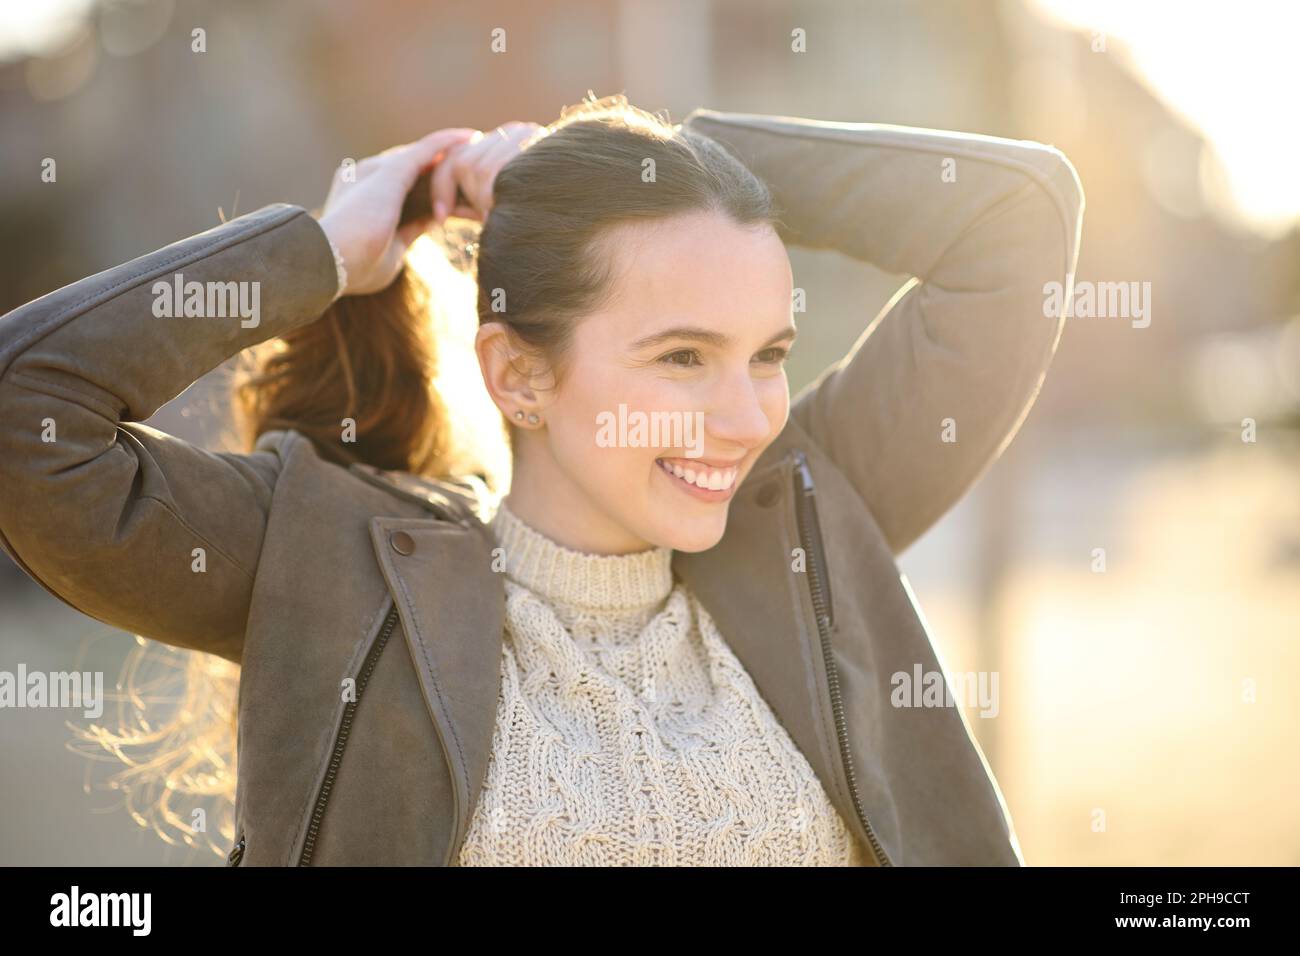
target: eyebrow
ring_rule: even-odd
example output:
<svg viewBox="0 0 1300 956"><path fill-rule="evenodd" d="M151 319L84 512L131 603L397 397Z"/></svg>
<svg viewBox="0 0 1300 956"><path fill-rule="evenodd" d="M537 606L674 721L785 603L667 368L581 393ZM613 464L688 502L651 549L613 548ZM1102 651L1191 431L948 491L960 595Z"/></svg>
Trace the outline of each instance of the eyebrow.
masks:
<svg viewBox="0 0 1300 956"><path fill-rule="evenodd" d="M686 340L699 342L717 348L724 348L732 342L731 337L718 331L690 326L676 326L638 339L632 343L631 349L635 351L675 340ZM776 333L760 346L761 350L787 338L793 341L797 334L797 329L793 326L787 326Z"/></svg>

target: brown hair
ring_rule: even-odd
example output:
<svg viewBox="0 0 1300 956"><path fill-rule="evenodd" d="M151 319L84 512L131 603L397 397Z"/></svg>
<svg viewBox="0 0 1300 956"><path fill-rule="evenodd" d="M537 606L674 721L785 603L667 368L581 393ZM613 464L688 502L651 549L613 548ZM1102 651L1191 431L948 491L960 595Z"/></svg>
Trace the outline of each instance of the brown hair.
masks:
<svg viewBox="0 0 1300 956"><path fill-rule="evenodd" d="M405 266L392 284L375 294L337 299L317 321L295 329L254 357L254 364L235 381L235 412L243 444L250 448L262 433L276 429L294 429L309 438L322 456L343 465L358 460L381 468L437 474L447 453L444 404L432 386L437 357L429 315L430 293L419 274ZM354 421L355 440L344 440L344 420Z"/></svg>
<svg viewBox="0 0 1300 956"><path fill-rule="evenodd" d="M611 226L662 219L694 211L717 211L741 225L773 223L775 215L767 186L717 142L630 104L622 93L600 98L590 93L582 102L565 108L544 134L500 170L493 185L493 208L470 248L476 267L478 322L504 322L520 346L540 353L558 368L569 343L575 319L599 306L612 289L611 257L605 243ZM431 384L437 355L429 316L430 293L422 278L407 266L389 287L372 295L340 298L317 321L284 336L280 348L265 354L235 385L236 419L247 447L264 431L290 427L309 437L323 456L343 464L358 460L378 467L433 475L445 473L450 457L446 407ZM355 441L342 441L342 419L355 420Z"/></svg>

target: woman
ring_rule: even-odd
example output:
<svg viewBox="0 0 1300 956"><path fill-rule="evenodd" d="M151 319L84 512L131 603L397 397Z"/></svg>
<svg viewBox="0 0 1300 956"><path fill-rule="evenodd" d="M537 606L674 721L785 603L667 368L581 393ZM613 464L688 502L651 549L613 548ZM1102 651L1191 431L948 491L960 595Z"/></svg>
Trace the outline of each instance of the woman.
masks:
<svg viewBox="0 0 1300 956"><path fill-rule="evenodd" d="M1074 169L1057 150L1034 143L939 131L698 110L677 128L612 96L570 108L552 125L440 131L341 172L320 217L277 203L36 300L0 320L0 527L6 552L60 599L107 623L240 665L234 864L672 864L879 865L1023 863L1005 804L958 706L903 706L894 677L942 670L894 558L956 502L1011 440L1038 392L1064 320L1043 317L1043 285L1074 273L1084 199ZM445 415L428 387L427 318L402 259L407 243L450 212L479 219L477 354L486 387L510 427L514 481L501 502L476 474L445 474ZM791 401L782 364L795 333L793 280L783 242L829 249L914 277L841 360ZM140 423L199 376L241 350L277 336L285 343L239 391L255 444L247 454L208 453ZM402 216L404 197L432 169L433 216ZM238 286L259 309L211 309L212 297ZM159 308L179 288L189 308Z"/></svg>

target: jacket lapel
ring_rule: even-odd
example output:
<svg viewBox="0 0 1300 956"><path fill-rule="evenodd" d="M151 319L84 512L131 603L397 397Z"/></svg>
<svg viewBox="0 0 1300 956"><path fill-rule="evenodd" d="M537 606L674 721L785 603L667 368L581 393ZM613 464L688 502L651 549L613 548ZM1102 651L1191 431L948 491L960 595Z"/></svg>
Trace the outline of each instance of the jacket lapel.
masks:
<svg viewBox="0 0 1300 956"><path fill-rule="evenodd" d="M449 865L466 832L487 771L497 711L504 621L504 587L499 576L491 571L492 544L489 530L470 521L377 517L370 521L371 538L376 557L394 600L430 717L446 753L456 801L456 826L444 865Z"/></svg>

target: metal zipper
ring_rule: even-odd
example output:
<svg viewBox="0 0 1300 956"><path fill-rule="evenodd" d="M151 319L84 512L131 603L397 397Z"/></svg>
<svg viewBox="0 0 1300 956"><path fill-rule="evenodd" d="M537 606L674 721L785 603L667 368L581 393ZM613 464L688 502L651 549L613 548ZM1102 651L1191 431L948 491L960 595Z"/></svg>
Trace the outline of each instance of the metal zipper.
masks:
<svg viewBox="0 0 1300 956"><path fill-rule="evenodd" d="M849 746L838 672L833 657L830 633L834 621L829 582L824 558L822 537L816 509L815 490L805 452L795 449L794 489L799 539L805 554L809 556L807 574L818 630L840 752L852 801L879 865L885 867L893 865L869 823L857 789L855 771Z"/></svg>
<svg viewBox="0 0 1300 956"><path fill-rule="evenodd" d="M357 681L356 699L346 703L329 765L317 798L298 865L309 867L321 823L351 729L355 712L381 653L398 621L398 612L395 604L390 610L381 628L379 635L366 657Z"/></svg>

